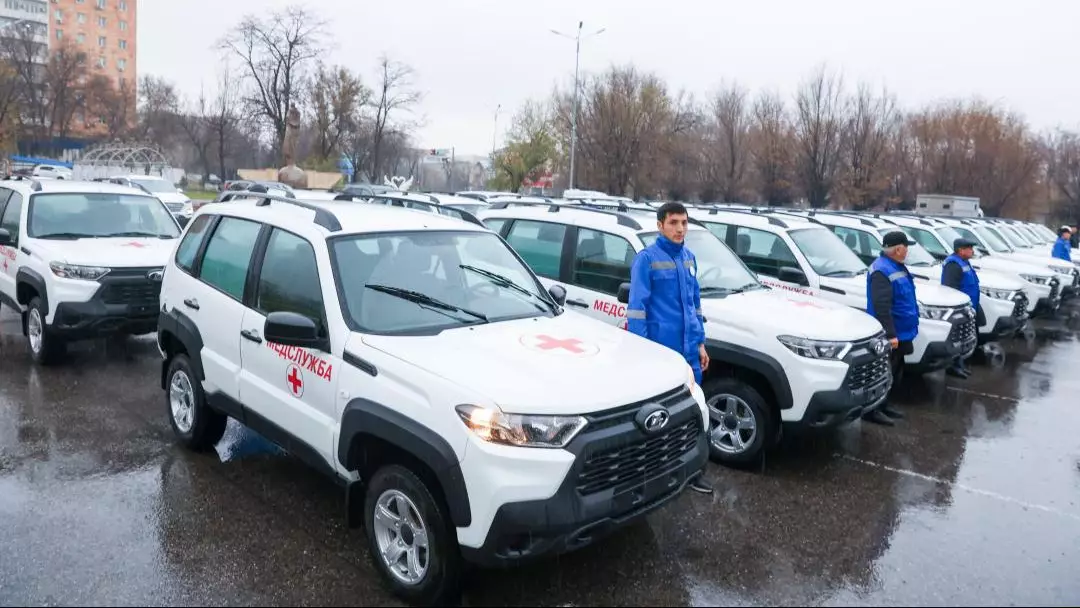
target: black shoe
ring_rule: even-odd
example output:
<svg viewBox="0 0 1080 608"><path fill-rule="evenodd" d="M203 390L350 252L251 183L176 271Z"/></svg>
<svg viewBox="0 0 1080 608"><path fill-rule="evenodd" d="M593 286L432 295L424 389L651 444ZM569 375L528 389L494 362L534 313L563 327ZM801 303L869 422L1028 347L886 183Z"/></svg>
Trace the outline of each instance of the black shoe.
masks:
<svg viewBox="0 0 1080 608"><path fill-rule="evenodd" d="M701 477L691 482L688 486L693 490L705 494L713 494L714 491L711 485Z"/></svg>
<svg viewBox="0 0 1080 608"><path fill-rule="evenodd" d="M865 415L861 418L866 421L884 426L895 426L895 423L888 417L879 410L875 410Z"/></svg>
<svg viewBox="0 0 1080 608"><path fill-rule="evenodd" d="M968 375L960 368L951 367L946 370L946 375L957 378L962 379L967 379Z"/></svg>
<svg viewBox="0 0 1080 608"><path fill-rule="evenodd" d="M879 408L879 412L892 419L904 419L905 415L899 411L893 408L888 405L884 405Z"/></svg>

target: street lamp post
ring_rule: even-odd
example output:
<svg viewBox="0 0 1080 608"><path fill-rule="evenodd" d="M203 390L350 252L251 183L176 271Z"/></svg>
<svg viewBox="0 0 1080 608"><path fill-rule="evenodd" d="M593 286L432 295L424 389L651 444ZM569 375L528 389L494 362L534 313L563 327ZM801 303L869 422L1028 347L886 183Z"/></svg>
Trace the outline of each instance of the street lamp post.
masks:
<svg viewBox="0 0 1080 608"><path fill-rule="evenodd" d="M557 35L567 38L575 40L576 44L573 103L571 130L571 140L570 163L568 185L568 189L574 188L576 144L576 128L578 109L578 100L580 88L579 72L580 60L580 52L582 37L583 21L579 21L579 26L576 36L572 37L564 33L552 29L551 32ZM587 38L598 35L604 32L607 28L602 28L585 36Z"/></svg>
<svg viewBox="0 0 1080 608"><path fill-rule="evenodd" d="M493 144L492 145L492 162L494 163L495 154L496 152L497 130L497 124L499 112L501 108L501 104L498 104L494 114Z"/></svg>

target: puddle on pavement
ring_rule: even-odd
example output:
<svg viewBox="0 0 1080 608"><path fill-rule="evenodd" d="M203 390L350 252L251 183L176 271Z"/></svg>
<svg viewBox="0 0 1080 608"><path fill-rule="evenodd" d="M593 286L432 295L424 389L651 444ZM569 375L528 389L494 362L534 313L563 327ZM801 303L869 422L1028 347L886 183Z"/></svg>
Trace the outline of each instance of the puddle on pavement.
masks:
<svg viewBox="0 0 1080 608"><path fill-rule="evenodd" d="M284 451L255 431L240 423L230 417L223 438L215 445L215 449L222 463L238 460L249 457L263 455L285 455Z"/></svg>

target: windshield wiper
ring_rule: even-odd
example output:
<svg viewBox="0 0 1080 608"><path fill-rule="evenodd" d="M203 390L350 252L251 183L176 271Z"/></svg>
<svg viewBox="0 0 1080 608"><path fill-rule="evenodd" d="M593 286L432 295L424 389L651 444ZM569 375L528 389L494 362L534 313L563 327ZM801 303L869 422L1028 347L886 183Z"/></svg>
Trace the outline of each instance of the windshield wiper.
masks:
<svg viewBox="0 0 1080 608"><path fill-rule="evenodd" d="M422 293L415 291L396 287L378 284L366 284L364 287L377 291L425 306L448 311L464 313L488 323L488 317L484 314L456 306Z"/></svg>
<svg viewBox="0 0 1080 608"><path fill-rule="evenodd" d="M141 231L127 231L125 232L111 233L103 235L99 235L103 238L122 237L140 237L164 239L170 239L174 238L173 236L164 234Z"/></svg>
<svg viewBox="0 0 1080 608"><path fill-rule="evenodd" d="M822 276L829 277L834 277L845 278L857 276L861 274L854 271L844 270L829 271L831 272L822 273Z"/></svg>
<svg viewBox="0 0 1080 608"><path fill-rule="evenodd" d="M65 232L58 232L56 233L52 233L36 236L33 238L46 239L67 239L69 240L85 238L95 238L100 235L95 235L83 233Z"/></svg>
<svg viewBox="0 0 1080 608"><path fill-rule="evenodd" d="M740 287L730 290L732 294L733 293L742 293L753 290L760 289L762 286L758 283L754 282L752 283L748 283Z"/></svg>
<svg viewBox="0 0 1080 608"><path fill-rule="evenodd" d="M528 289L516 283L507 277L491 271L467 264L460 264L460 268L474 272L483 276L489 279L496 284L513 290L541 301L547 304L541 297Z"/></svg>

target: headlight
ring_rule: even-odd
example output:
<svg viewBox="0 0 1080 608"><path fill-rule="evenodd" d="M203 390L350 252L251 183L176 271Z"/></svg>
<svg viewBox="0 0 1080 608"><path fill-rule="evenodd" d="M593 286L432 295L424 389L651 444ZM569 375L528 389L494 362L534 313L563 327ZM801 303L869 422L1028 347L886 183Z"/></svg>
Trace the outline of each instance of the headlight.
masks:
<svg viewBox="0 0 1080 608"><path fill-rule="evenodd" d="M989 287L980 287L980 293L987 298L1001 300L1013 300L1017 293L1009 290L987 288Z"/></svg>
<svg viewBox="0 0 1080 608"><path fill-rule="evenodd" d="M1020 274L1021 278L1026 281L1038 285L1045 285L1049 283L1049 278L1042 276L1026 274Z"/></svg>
<svg viewBox="0 0 1080 608"><path fill-rule="evenodd" d="M925 306L920 303L919 306L919 317L934 320L948 320L954 311L954 309L950 307L930 306Z"/></svg>
<svg viewBox="0 0 1080 608"><path fill-rule="evenodd" d="M51 262L49 265L53 273L57 276L62 278L95 281L106 275L111 270L107 267L87 266L74 265L55 262Z"/></svg>
<svg viewBox="0 0 1080 608"><path fill-rule="evenodd" d="M456 412L468 428L481 439L491 443L522 447L561 448L568 444L588 423L582 416L563 416L507 414L497 409L491 409L465 404L456 407Z"/></svg>
<svg viewBox="0 0 1080 608"><path fill-rule="evenodd" d="M181 215L192 215L194 212L193 201L189 200L185 202L183 207L181 211Z"/></svg>
<svg viewBox="0 0 1080 608"><path fill-rule="evenodd" d="M781 335L776 338L794 353L800 356L814 359L841 360L849 353L852 347L852 342L815 340L800 337Z"/></svg>

